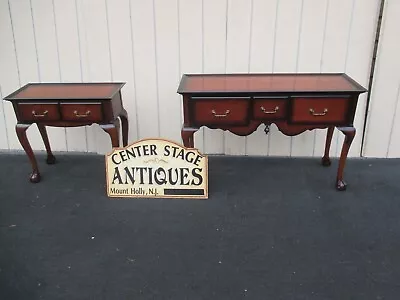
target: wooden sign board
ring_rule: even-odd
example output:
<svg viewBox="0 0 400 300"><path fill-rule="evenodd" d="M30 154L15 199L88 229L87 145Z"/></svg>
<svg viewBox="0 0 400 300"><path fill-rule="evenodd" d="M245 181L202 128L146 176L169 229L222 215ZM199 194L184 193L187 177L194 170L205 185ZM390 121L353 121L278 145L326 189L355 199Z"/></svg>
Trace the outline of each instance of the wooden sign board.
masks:
<svg viewBox="0 0 400 300"><path fill-rule="evenodd" d="M113 148L112 152L106 155L106 168L107 196L112 197L161 198L188 198L203 199L208 198L208 159L196 149L188 148L170 141L162 139L144 139L122 148Z"/></svg>

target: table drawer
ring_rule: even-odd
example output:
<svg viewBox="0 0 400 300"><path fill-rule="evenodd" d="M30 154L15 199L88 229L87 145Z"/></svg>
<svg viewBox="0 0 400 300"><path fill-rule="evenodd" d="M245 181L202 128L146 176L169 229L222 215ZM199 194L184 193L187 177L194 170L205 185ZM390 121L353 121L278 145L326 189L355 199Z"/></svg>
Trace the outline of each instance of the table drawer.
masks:
<svg viewBox="0 0 400 300"><path fill-rule="evenodd" d="M50 104L52 103L20 103L17 105L18 113L19 117L21 121L56 121L60 119L59 108L57 103Z"/></svg>
<svg viewBox="0 0 400 300"><path fill-rule="evenodd" d="M62 119L68 121L90 121L95 122L103 120L102 109L102 105L99 101L98 103L83 103L85 104L77 103L61 103L61 109Z"/></svg>
<svg viewBox="0 0 400 300"><path fill-rule="evenodd" d="M285 98L255 98L253 104L254 102L253 109L253 114L254 118L259 119L278 119L286 117L287 101Z"/></svg>
<svg viewBox="0 0 400 300"><path fill-rule="evenodd" d="M222 124L241 125L246 124L248 120L249 102L250 98L227 98L217 99L214 98L210 99L199 100L199 99L194 100L194 119L197 124Z"/></svg>
<svg viewBox="0 0 400 300"><path fill-rule="evenodd" d="M292 114L291 118L293 122L308 123L342 123L346 121L348 110L349 102L350 98L332 97L320 97L310 98L304 97L293 98Z"/></svg>

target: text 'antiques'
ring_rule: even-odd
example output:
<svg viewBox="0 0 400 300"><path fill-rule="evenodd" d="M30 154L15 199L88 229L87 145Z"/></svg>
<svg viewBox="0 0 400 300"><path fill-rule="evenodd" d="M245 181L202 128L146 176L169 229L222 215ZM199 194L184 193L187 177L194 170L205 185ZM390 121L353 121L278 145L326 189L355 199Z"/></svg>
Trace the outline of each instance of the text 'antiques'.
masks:
<svg viewBox="0 0 400 300"><path fill-rule="evenodd" d="M180 145L167 140L157 139L147 139L136 142L123 148L114 148L112 152L106 155L107 193L109 197L176 198L208 198L208 164L207 157L199 153L197 149L186 148Z"/></svg>

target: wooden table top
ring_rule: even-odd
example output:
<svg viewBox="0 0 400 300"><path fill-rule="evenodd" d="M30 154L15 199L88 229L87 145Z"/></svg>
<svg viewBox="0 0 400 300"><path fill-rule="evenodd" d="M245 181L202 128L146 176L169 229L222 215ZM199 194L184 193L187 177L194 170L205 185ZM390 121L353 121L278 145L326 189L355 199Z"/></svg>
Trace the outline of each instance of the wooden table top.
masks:
<svg viewBox="0 0 400 300"><path fill-rule="evenodd" d="M249 74L184 74L182 78L177 92L181 94L190 93L249 93L292 92L365 92L367 90L347 75L343 73L271 73L263 74L251 73Z"/></svg>
<svg viewBox="0 0 400 300"><path fill-rule="evenodd" d="M47 100L57 100L64 99L62 100L91 99L110 99L123 87L125 83L117 82L119 83L114 82L110 83L107 82L103 83L31 83L27 84L3 99L8 100Z"/></svg>

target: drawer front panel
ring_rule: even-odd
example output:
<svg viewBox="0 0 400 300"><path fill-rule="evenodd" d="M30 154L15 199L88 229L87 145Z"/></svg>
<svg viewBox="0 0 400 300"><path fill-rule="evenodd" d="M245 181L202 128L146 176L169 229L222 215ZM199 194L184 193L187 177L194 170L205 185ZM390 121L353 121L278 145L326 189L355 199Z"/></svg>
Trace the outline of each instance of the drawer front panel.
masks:
<svg viewBox="0 0 400 300"><path fill-rule="evenodd" d="M292 116L292 122L309 123L322 123L326 122L331 123L342 123L346 121L348 111L349 103L350 98L339 98L329 97L313 98L299 97L293 99Z"/></svg>
<svg viewBox="0 0 400 300"><path fill-rule="evenodd" d="M277 99L269 98L271 99L261 98L255 98L253 108L253 116L257 119L277 119L284 118L286 115L287 104L287 100L283 99Z"/></svg>
<svg viewBox="0 0 400 300"><path fill-rule="evenodd" d="M68 103L61 103L61 112L63 120L70 121L90 121L94 122L103 120L102 114L102 110L101 103L88 103L84 104Z"/></svg>
<svg viewBox="0 0 400 300"><path fill-rule="evenodd" d="M56 121L60 119L59 109L57 103L52 104L46 103L47 104L35 103L19 103L17 107L18 107L18 112L21 120L26 121Z"/></svg>
<svg viewBox="0 0 400 300"><path fill-rule="evenodd" d="M230 99L223 98L225 99L199 100L194 100L194 119L197 124L230 124L241 125L246 124L248 117L249 105L249 99L240 99L228 98Z"/></svg>

